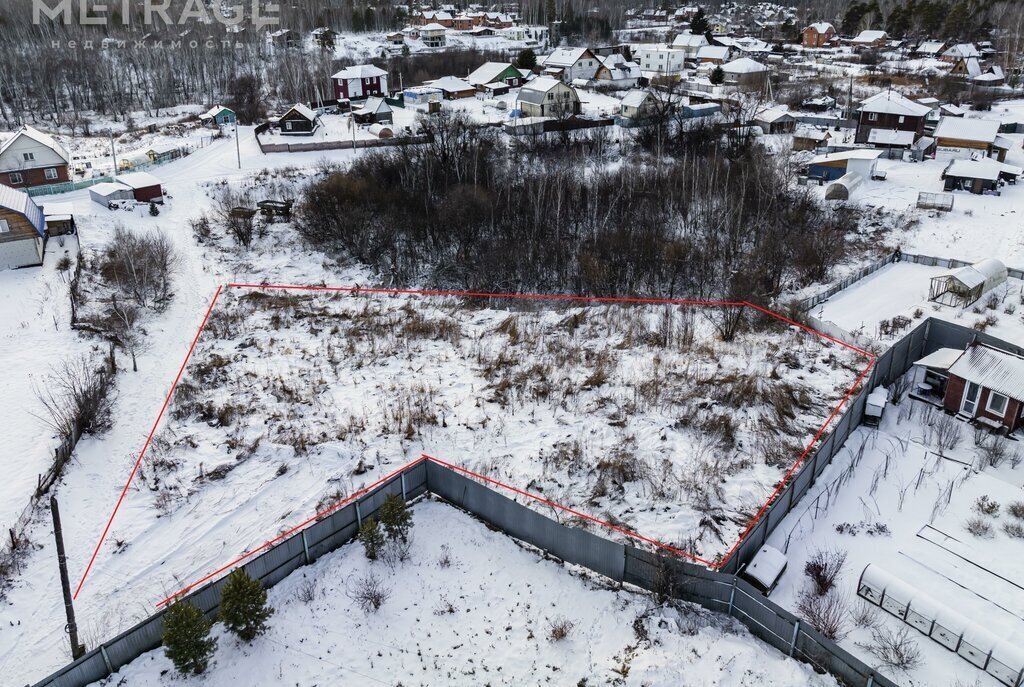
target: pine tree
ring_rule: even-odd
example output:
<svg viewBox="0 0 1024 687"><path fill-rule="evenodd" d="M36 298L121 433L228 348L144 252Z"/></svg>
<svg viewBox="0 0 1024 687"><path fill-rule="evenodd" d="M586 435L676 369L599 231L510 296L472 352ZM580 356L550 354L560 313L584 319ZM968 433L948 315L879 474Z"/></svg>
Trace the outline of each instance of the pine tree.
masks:
<svg viewBox="0 0 1024 687"><path fill-rule="evenodd" d="M149 212L150 216L157 216L161 213L155 202L150 202L149 207Z"/></svg>
<svg viewBox="0 0 1024 687"><path fill-rule="evenodd" d="M370 560L376 560L385 542L384 535L381 530L376 519L370 517L361 524L359 531L358 538L363 543L366 556Z"/></svg>
<svg viewBox="0 0 1024 687"><path fill-rule="evenodd" d="M388 539L394 540L407 541L409 531L412 525L412 517L407 505L400 497L393 495L388 495L381 506L379 512L380 522Z"/></svg>
<svg viewBox="0 0 1024 687"><path fill-rule="evenodd" d="M710 27L704 11L702 7L698 7L691 21L690 28L691 35L702 35L707 33Z"/></svg>
<svg viewBox="0 0 1024 687"><path fill-rule="evenodd" d="M220 609L220 619L224 624L226 629L245 642L250 642L267 631L267 621L273 613L273 609L267 605L267 594L259 580L251 577L240 567L231 573L221 592Z"/></svg>
<svg viewBox="0 0 1024 687"><path fill-rule="evenodd" d="M532 70L537 64L537 58L536 53L527 47L520 52L516 60L517 64L516 66L522 69L528 69Z"/></svg>
<svg viewBox="0 0 1024 687"><path fill-rule="evenodd" d="M721 66L716 66L711 73L709 77L710 82L714 85L718 85L724 82L724 78L725 74Z"/></svg>
<svg viewBox="0 0 1024 687"><path fill-rule="evenodd" d="M203 673L206 669L217 643L216 638L209 637L211 624L196 607L184 602L176 602L167 609L163 617L164 632L163 637L164 652L182 675Z"/></svg>

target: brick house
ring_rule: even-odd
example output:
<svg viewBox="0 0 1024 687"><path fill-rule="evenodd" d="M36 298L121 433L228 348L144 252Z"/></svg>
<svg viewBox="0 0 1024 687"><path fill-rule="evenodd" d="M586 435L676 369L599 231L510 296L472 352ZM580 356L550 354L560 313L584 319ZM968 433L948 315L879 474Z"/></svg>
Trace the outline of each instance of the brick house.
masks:
<svg viewBox="0 0 1024 687"><path fill-rule="evenodd" d="M386 71L371 64L349 66L331 76L336 100L353 99L361 99L373 96L388 96L388 79Z"/></svg>
<svg viewBox="0 0 1024 687"><path fill-rule="evenodd" d="M1024 357L976 342L963 351L946 348L937 351L916 362L916 366L924 371L923 381L919 382L919 388L923 388L941 403L945 410L972 422L1011 433L1021 427L1024 410Z"/></svg>
<svg viewBox="0 0 1024 687"><path fill-rule="evenodd" d="M25 188L69 181L68 165L70 157L67 151L50 136L29 126L25 126L0 146L0 183L14 188Z"/></svg>
<svg viewBox="0 0 1024 687"><path fill-rule="evenodd" d="M803 48L820 48L824 46L836 36L836 32L832 24L825 22L816 22L804 28L801 33L801 43Z"/></svg>

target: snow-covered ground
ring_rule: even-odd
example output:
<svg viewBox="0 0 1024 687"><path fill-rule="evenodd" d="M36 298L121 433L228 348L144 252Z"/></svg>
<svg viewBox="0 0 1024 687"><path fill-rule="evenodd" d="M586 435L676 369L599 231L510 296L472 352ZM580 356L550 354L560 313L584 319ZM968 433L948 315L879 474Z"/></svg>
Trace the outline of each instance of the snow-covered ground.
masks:
<svg viewBox="0 0 1024 687"><path fill-rule="evenodd" d="M268 684L353 684L412 685L471 684L510 685L539 684L576 685L610 684L664 686L688 685L769 687L835 685L835 681L755 640L736 622L690 604L660 605L648 594L615 589L572 568L542 558L458 510L439 502L425 501L414 506L412 559L390 570L382 561L368 562L358 544L350 544L295 572L268 592L268 601L276 610L267 633L246 647L215 625L219 644L213 665L205 676L189 678L190 685ZM160 649L144 655L100 684L124 686L176 685L182 682ZM358 582L373 571L392 594L377 612L365 613L350 597ZM563 618L573 624L570 634L563 640L550 639L550 624ZM311 587L314 599L303 602Z"/></svg>
<svg viewBox="0 0 1024 687"><path fill-rule="evenodd" d="M956 270L907 262L901 262L885 266L812 309L812 314L819 319L833 322L846 331L878 339L883 345L898 340L905 332L879 340L879 322L901 316L914 320L930 317L947 320L966 327L983 327L986 332L1009 341L1024 341L1024 282L1011 278L985 295L976 303L964 308L941 305L927 300L931 278L951 273Z"/></svg>
<svg viewBox="0 0 1024 687"><path fill-rule="evenodd" d="M1024 524L1008 512L1009 504L1024 501L1024 464L1014 467L1010 455L998 467L984 466L973 427L954 419L962 435L957 447L940 456L929 424L944 415L930 404L906 398L900 405L888 407L879 430L860 427L796 508L769 538L768 543L788 552L789 567L771 599L794 610L797 598L806 584L804 565L813 552L823 549L845 551L848 558L837 588L852 610L862 603L856 594L859 575L870 562L1018 647L1024 642L1024 539L1010 536L1001 528L1011 523ZM882 670L907 687L935 687L962 684L996 687L1000 683L914 629L910 630L923 658L920 667L907 673ZM855 624L853 617L847 616L841 645L871 665L879 662L862 646L871 642L870 626ZM1001 505L998 516L982 516L974 506L983 495ZM967 521L980 516L992 529L990 536L975 536L966 530ZM873 618L881 626L896 630L905 626L900 620L878 609ZM1017 441L1009 441L1010 452L1022 453ZM835 484L845 474L844 483Z"/></svg>

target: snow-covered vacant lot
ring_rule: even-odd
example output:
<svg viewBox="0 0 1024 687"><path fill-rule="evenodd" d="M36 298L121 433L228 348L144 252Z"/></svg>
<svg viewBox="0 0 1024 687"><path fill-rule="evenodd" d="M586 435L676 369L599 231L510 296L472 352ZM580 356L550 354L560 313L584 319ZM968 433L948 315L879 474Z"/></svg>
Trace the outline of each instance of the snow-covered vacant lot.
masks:
<svg viewBox="0 0 1024 687"><path fill-rule="evenodd" d="M867 364L860 354L801 330L773 325L768 331L740 333L733 342L720 341L713 324L733 313L665 305L551 305L543 302L487 307L452 297L342 293L331 294L232 288L222 294L173 398L169 420L144 460L139 479L153 506L148 515L119 523L116 537L128 545L145 532L157 532L167 541L190 541L190 559L155 571L162 584L203 575L229 555L258 544L425 452L596 516L712 561L727 552ZM189 535L214 513L222 536L201 539Z"/></svg>
<svg viewBox="0 0 1024 687"><path fill-rule="evenodd" d="M452 507L426 500L414 506L412 559L391 569L381 561L369 562L357 543L349 544L288 577L269 592L269 604L276 609L267 634L244 646L215 626L219 647L209 672L188 681L196 685L279 684L441 685L446 684L535 685L600 685L798 687L836 685L832 677L815 675L812 669L753 639L738 623L684 602L661 605L650 595L609 588L604 582L539 556ZM179 685L182 681L160 649L144 655L100 684L122 686ZM391 595L377 612L363 612L351 597L356 586L370 572L383 580ZM561 621L572 624L567 638L552 639L552 625Z"/></svg>

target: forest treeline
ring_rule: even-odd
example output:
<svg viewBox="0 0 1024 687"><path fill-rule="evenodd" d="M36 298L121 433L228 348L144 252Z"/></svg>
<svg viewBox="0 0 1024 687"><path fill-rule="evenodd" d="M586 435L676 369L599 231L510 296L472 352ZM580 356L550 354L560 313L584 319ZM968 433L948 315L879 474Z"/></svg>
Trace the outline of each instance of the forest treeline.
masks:
<svg viewBox="0 0 1024 687"><path fill-rule="evenodd" d="M315 246L354 258L378 270L385 282L416 283L463 290L568 292L590 294L651 294L768 302L787 286L823 279L846 252L846 236L857 224L852 210L827 207L796 185L779 158L768 156L757 145L740 143L723 150L715 133L678 129L662 147L671 156L634 155L621 164L609 164L601 132L573 141L527 138L510 143L493 129L474 127L460 115L443 114L426 122L432 141L426 145L395 147L358 157L348 169L332 171L306 188L300 211L300 230Z"/></svg>
<svg viewBox="0 0 1024 687"><path fill-rule="evenodd" d="M76 19L67 24L42 17L39 24L33 22L32 0L0 5L0 127L10 129L28 123L71 128L72 132L88 131L90 112L122 121L130 111L158 115L161 110L188 103L213 105L232 96L279 105L330 97L330 75L345 64L329 51L272 49L265 37L266 28L229 33L221 23L143 24L143 2L130 3L130 16L120 16L121 3L106 3L109 22L99 26L81 26ZM998 49L1017 55L1023 13L1021 0L908 0L904 3L881 0L813 0L800 8L807 20L832 20L849 34L861 28L888 28L894 35L969 38L984 36L995 26L1006 30L994 33ZM613 30L624 25L625 9L665 3L639 0L522 0L519 5L523 22L552 25L552 39L572 44L603 43L614 40ZM293 0L279 5L279 25L306 37L314 27L327 26L340 31L386 31L407 24L402 5L389 0ZM422 78L439 76L446 58L384 55L372 58L390 70L393 82L415 83ZM175 23L191 0L169 0L168 14ZM466 65L457 59L449 66L458 75ZM498 11L512 7L499 2L489 5ZM244 86L260 88L256 93L239 92ZM53 8L58 0L40 0Z"/></svg>

